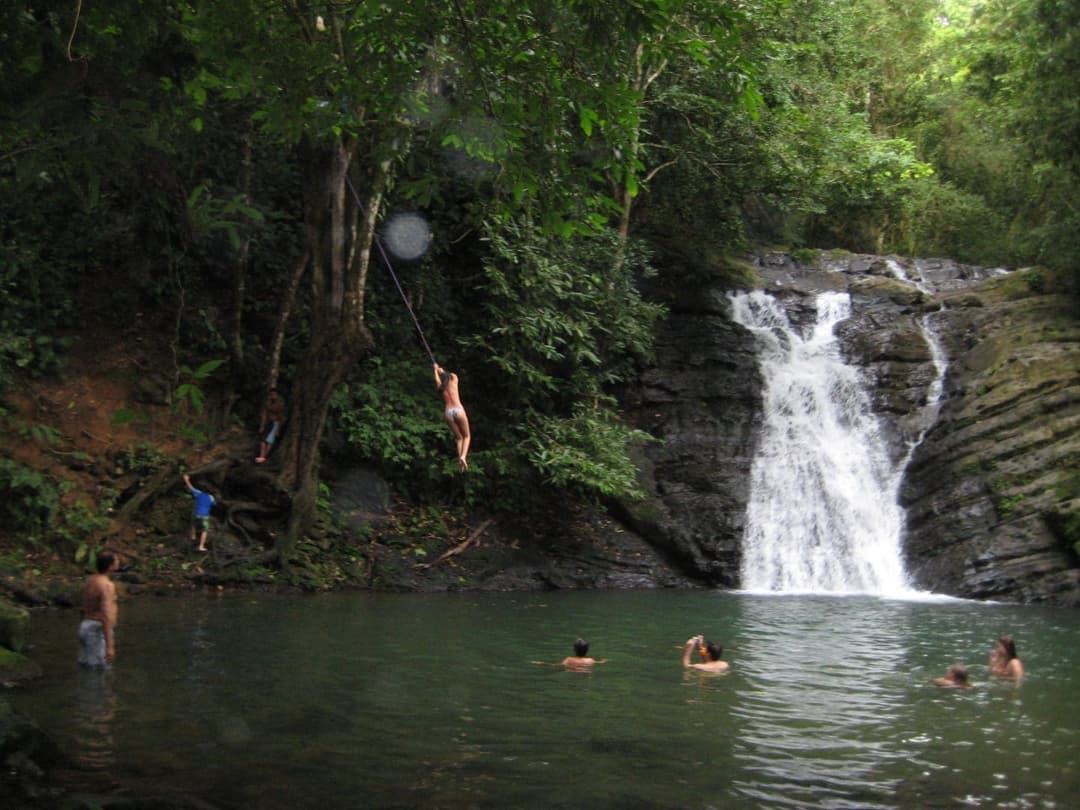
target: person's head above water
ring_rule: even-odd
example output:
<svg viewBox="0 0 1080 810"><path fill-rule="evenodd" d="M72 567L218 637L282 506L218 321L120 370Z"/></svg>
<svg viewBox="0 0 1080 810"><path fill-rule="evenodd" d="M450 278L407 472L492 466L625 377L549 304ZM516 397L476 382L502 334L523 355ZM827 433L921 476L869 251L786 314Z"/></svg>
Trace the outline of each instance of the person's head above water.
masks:
<svg viewBox="0 0 1080 810"><path fill-rule="evenodd" d="M710 661L720 661L722 654L722 646L714 641L704 639L699 647L699 652Z"/></svg>
<svg viewBox="0 0 1080 810"><path fill-rule="evenodd" d="M958 685L968 685L968 668L960 664L953 664L947 668L946 677L954 683Z"/></svg>
<svg viewBox="0 0 1080 810"><path fill-rule="evenodd" d="M998 638L997 643L1002 649L1004 651L1007 661L1017 658L1015 641L1011 635L1003 635Z"/></svg>
<svg viewBox="0 0 1080 810"><path fill-rule="evenodd" d="M579 638L573 644L574 655L578 657L585 657L588 655L589 643L583 639Z"/></svg>

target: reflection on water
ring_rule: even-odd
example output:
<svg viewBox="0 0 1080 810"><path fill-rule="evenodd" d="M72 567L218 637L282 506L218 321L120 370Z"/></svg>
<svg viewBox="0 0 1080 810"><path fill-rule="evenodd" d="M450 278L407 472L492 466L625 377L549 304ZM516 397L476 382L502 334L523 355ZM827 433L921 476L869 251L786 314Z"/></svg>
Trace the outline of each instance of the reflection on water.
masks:
<svg viewBox="0 0 1080 810"><path fill-rule="evenodd" d="M80 768L91 772L111 773L116 764L113 724L115 719L117 701L113 685L113 672L109 669L90 669L79 667L75 681L75 703L74 714L75 744L72 751L75 761Z"/></svg>
<svg viewBox="0 0 1080 810"><path fill-rule="evenodd" d="M77 669L69 614L36 615L34 656L48 671L48 678L12 694L19 708L34 717L72 754L77 770L61 776L74 787L138 796L187 795L221 808L436 807L759 807L764 808L1067 807L1080 792L1080 741L1074 711L1080 618L1075 611L948 602L661 591L628 593L414 596L351 594L305 597L236 596L220 600L136 600L123 605L118 665L110 672L92 673ZM988 682L985 664L993 639L1006 629L1016 635L1029 675L1022 685ZM682 670L682 642L699 632L722 643L733 671L720 677ZM609 661L586 674L529 663L561 660L579 635L591 641L590 654ZM977 687L967 690L939 689L928 682L956 660L969 664Z"/></svg>
<svg viewBox="0 0 1080 810"><path fill-rule="evenodd" d="M897 688L906 677L904 628L888 621L895 613L881 602L828 598L775 599L750 600L744 607L745 626L753 631L742 646L741 665L755 676L753 684L741 693L737 715L739 747L736 756L742 763L745 776L738 787L746 796L766 801L768 790L779 781L791 786L784 797L790 806L817 806L827 797L858 796L861 807L889 806L880 802L895 788L896 779L884 765L905 753L892 741L890 731L902 719L904 708L903 692Z"/></svg>

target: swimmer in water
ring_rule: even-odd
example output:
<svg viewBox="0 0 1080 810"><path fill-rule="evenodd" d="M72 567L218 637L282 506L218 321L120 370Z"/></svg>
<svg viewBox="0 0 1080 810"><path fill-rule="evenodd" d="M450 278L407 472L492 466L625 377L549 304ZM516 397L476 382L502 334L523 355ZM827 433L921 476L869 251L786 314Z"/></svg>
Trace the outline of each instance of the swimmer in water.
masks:
<svg viewBox="0 0 1080 810"><path fill-rule="evenodd" d="M966 688L972 685L969 681L967 668L960 664L953 664L947 668L945 676L931 679L933 683L939 686L952 687L959 687Z"/></svg>
<svg viewBox="0 0 1080 810"><path fill-rule="evenodd" d="M722 648L719 644L704 639L703 635L697 635L686 641L682 659L683 668L715 673L727 672L730 667L728 662L721 660ZM695 647L703 659L703 663L691 663L691 657Z"/></svg>
<svg viewBox="0 0 1080 810"><path fill-rule="evenodd" d="M1015 641L1011 635L1002 635L997 640L989 658L989 665L990 673L996 677L1018 681L1022 679L1024 674L1024 667L1016 652Z"/></svg>

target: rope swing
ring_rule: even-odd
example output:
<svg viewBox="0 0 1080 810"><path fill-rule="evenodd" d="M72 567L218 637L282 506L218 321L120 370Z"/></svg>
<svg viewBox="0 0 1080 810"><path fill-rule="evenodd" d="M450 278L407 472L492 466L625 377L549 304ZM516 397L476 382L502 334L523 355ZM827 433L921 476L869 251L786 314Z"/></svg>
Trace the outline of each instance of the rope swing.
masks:
<svg viewBox="0 0 1080 810"><path fill-rule="evenodd" d="M430 359L434 370L436 383L445 405L444 414L455 440L457 451L459 468L463 473L469 469L467 458L472 436L468 418L458 392L458 376L454 373L446 371L439 366L428 344L420 324L406 296L377 231L373 236L373 240L408 312L412 319L424 348ZM366 215L366 211L354 186L346 172L345 180L361 213Z"/></svg>
<svg viewBox="0 0 1080 810"><path fill-rule="evenodd" d="M420 324L406 296L380 238L377 232L374 236L374 242L408 312L412 319L421 342L433 365L437 364ZM366 214L364 206L349 176L345 173L345 180L361 213Z"/></svg>

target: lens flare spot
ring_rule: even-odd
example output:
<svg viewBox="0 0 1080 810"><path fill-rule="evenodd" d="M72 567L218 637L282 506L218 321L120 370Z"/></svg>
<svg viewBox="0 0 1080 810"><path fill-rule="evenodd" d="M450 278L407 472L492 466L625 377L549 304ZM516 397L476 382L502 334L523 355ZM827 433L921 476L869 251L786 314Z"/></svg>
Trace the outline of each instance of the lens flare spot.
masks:
<svg viewBox="0 0 1080 810"><path fill-rule="evenodd" d="M419 258L427 251L432 239L431 230L426 220L420 215L412 213L394 215L387 222L384 229L384 240L387 247L396 257L407 260Z"/></svg>

